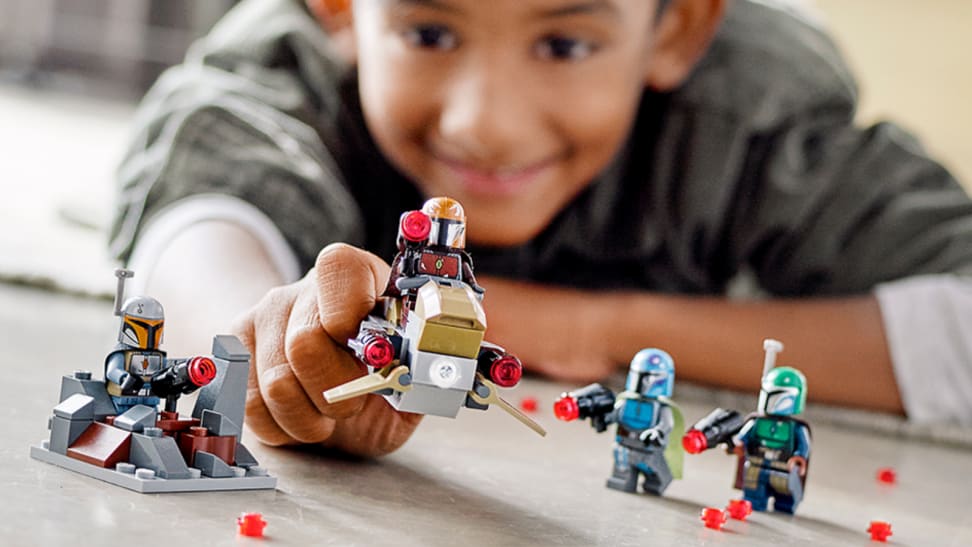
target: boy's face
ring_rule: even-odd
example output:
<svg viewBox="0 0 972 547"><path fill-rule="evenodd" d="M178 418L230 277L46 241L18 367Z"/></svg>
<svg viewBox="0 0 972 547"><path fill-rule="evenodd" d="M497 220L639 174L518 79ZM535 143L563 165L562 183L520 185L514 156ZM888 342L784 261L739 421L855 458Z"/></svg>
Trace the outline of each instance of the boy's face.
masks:
<svg viewBox="0 0 972 547"><path fill-rule="evenodd" d="M354 25L361 98L368 127L383 153L428 196L443 195L459 199L468 214L468 239L478 244L505 246L523 243L537 235L612 159L629 133L653 56L656 4L655 0L355 0Z"/></svg>

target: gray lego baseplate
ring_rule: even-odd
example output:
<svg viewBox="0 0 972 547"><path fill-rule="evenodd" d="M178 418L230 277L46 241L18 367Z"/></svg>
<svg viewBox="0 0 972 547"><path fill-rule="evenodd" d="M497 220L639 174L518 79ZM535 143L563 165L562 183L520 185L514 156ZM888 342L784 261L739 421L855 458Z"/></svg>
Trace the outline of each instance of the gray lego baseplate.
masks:
<svg viewBox="0 0 972 547"><path fill-rule="evenodd" d="M247 475L227 478L212 478L206 477L182 479L165 479L159 478L143 479L129 473L99 467L48 450L41 444L30 446L30 454L32 458L51 464L140 493L162 493L240 490L274 489L277 483L277 478L264 474L256 474L262 472L262 468L239 469Z"/></svg>

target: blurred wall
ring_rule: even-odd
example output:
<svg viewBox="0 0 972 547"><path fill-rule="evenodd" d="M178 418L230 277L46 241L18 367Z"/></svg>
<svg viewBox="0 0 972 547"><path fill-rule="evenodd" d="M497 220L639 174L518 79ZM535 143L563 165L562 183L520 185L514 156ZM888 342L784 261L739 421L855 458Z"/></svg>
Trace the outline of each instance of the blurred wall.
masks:
<svg viewBox="0 0 972 547"><path fill-rule="evenodd" d="M207 31L211 26L237 0L0 0L0 67L7 76L29 80L60 79L107 94L139 95L165 67L181 60L190 42Z"/></svg>
<svg viewBox="0 0 972 547"><path fill-rule="evenodd" d="M863 123L888 118L918 134L932 154L952 170L968 191L972 192L972 63L969 54L972 49L972 0L815 0L858 77L861 90L861 106L859 118Z"/></svg>

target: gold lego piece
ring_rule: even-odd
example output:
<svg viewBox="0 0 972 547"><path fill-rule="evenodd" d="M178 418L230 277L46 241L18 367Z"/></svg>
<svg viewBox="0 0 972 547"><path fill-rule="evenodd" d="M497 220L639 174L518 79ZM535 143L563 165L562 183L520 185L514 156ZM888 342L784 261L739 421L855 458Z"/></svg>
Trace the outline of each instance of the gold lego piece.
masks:
<svg viewBox="0 0 972 547"><path fill-rule="evenodd" d="M484 386L489 390L485 397L476 392L476 387L469 391L469 395L475 402L485 405L495 404L512 416L541 436L546 436L546 432L544 428L503 399L498 394L498 388L494 383L484 378L481 373L477 373L477 384Z"/></svg>
<svg viewBox="0 0 972 547"><path fill-rule="evenodd" d="M330 404L338 402L385 389L390 389L400 392L406 392L412 389L411 383L401 384L401 377L409 372L407 365L403 365L375 372L324 392L324 397Z"/></svg>

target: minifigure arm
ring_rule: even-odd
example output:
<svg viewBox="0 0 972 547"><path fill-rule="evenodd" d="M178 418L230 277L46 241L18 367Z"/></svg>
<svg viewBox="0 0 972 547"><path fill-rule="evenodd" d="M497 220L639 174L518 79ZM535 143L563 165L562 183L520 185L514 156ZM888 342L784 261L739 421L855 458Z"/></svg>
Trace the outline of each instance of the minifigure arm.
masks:
<svg viewBox="0 0 972 547"><path fill-rule="evenodd" d="M761 376L762 355L754 341L770 335L786 342L785 359L815 380L810 394L811 400L900 413L903 409L884 334L881 312L874 296L737 301L719 297L677 296L635 291L592 292L496 278L482 279L491 293L484 303L490 322L490 338L520 356L525 368L565 381L582 382L601 380L645 346L645 339L677 356L679 377L701 383L739 390L752 390ZM537 337L538 325L544 334Z"/></svg>
<svg viewBox="0 0 972 547"><path fill-rule="evenodd" d="M732 446L726 448L733 452L733 449L744 448L749 441L749 435L755 423L755 419L749 419L736 435L732 437Z"/></svg>
<svg viewBox="0 0 972 547"><path fill-rule="evenodd" d="M795 446L794 455L806 459L809 457L811 447L811 443L809 429L802 424L797 426L795 433Z"/></svg>
<svg viewBox="0 0 972 547"><path fill-rule="evenodd" d="M464 282L468 284L473 291L480 295L485 294L485 289L477 284L473 268L471 259L467 253L463 252L462 255L462 273Z"/></svg>
<svg viewBox="0 0 972 547"><path fill-rule="evenodd" d="M125 357L123 352L114 352L106 359L105 379L120 386L124 384L129 374L125 368Z"/></svg>

